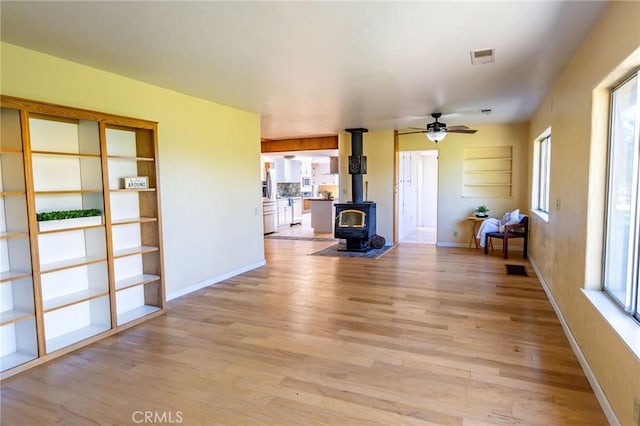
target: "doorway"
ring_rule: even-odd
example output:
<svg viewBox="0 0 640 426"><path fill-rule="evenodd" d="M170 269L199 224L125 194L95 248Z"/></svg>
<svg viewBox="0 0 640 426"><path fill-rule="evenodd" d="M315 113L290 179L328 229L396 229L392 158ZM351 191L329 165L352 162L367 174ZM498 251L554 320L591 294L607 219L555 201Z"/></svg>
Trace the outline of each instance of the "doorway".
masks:
<svg viewBox="0 0 640 426"><path fill-rule="evenodd" d="M328 200L338 196L339 182L339 172L338 149L333 150L289 151L275 152L261 155L261 167L263 174L263 186L267 168L274 189L269 197L263 197L263 204L273 204L275 224L272 229L265 237L271 239L289 239L316 240L333 239L333 218L330 208L326 213L324 208L317 208L333 205ZM316 204L315 200L324 201Z"/></svg>
<svg viewBox="0 0 640 426"><path fill-rule="evenodd" d="M398 233L400 242L409 243L436 244L437 240L438 184L438 150L428 150L426 151L407 151L399 153L398 206Z"/></svg>

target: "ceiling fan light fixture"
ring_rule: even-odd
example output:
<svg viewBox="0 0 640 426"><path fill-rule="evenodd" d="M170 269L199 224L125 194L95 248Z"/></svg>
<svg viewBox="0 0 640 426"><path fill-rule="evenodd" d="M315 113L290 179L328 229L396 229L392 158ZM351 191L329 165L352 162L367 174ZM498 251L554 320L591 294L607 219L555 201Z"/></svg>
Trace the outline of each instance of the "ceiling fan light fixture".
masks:
<svg viewBox="0 0 640 426"><path fill-rule="evenodd" d="M433 131L431 132L426 132L426 135L429 140L433 142L437 143L443 140L448 132L442 131Z"/></svg>

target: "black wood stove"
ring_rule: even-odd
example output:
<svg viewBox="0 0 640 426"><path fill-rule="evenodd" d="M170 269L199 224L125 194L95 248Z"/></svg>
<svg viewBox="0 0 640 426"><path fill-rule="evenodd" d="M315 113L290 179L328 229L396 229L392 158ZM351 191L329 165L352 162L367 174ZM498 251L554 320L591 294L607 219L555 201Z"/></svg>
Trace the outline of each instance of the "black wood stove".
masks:
<svg viewBox="0 0 640 426"><path fill-rule="evenodd" d="M353 201L334 205L336 214L334 229L334 237L346 240L346 251L367 251L374 247L378 248L384 245L384 239L376 234L376 202L363 201L363 176L366 172L366 158L363 154L363 134L369 130L362 128L354 128L345 130L351 134L352 154L349 158L349 173L352 177L352 193Z"/></svg>

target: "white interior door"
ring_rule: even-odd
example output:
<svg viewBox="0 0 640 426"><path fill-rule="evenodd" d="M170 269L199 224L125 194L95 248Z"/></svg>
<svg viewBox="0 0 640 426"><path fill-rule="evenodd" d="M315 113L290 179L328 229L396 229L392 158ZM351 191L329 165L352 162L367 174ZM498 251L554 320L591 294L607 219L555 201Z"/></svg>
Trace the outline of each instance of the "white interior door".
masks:
<svg viewBox="0 0 640 426"><path fill-rule="evenodd" d="M399 169L398 208L398 229L400 242L415 242L436 244L437 216L437 190L438 186L437 151L413 151L400 153Z"/></svg>

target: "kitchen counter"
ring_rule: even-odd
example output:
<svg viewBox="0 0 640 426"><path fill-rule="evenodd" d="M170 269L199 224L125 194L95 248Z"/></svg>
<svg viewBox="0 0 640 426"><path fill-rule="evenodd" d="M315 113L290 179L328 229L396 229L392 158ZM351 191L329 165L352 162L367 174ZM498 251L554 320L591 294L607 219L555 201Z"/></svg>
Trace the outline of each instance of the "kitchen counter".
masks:
<svg viewBox="0 0 640 426"><path fill-rule="evenodd" d="M333 233L334 219L335 213L334 200L320 198L316 199L309 199L311 203L311 225L315 232L320 233Z"/></svg>

